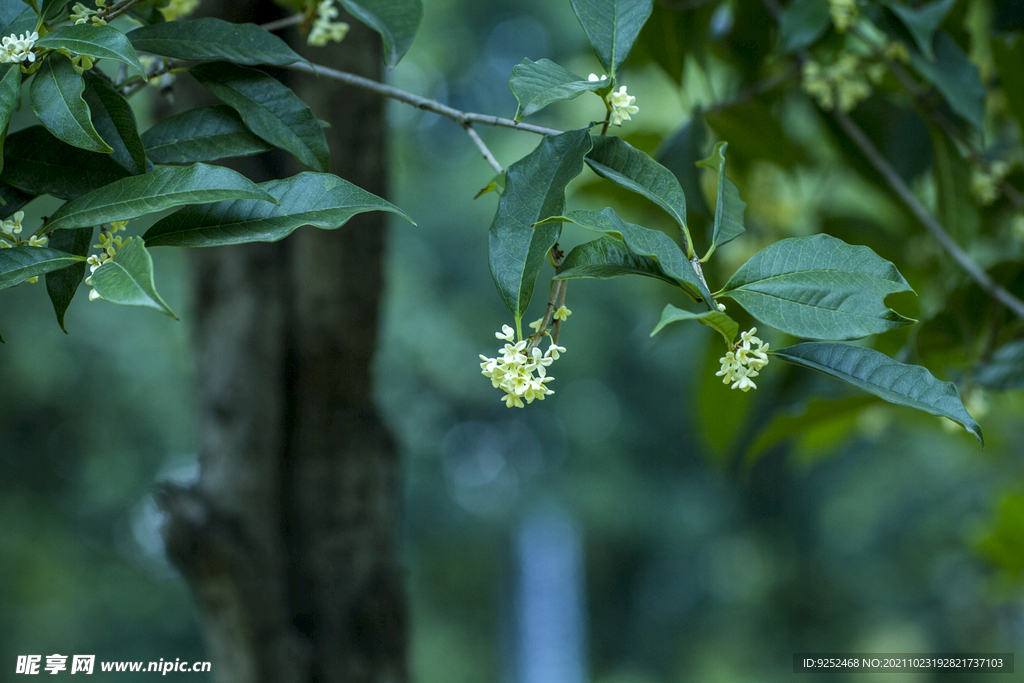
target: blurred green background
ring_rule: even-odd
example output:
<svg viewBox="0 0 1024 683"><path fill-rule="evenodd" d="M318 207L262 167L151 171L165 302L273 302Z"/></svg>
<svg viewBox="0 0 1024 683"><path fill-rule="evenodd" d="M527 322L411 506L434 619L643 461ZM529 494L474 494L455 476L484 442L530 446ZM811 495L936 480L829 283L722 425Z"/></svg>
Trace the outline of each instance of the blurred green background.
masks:
<svg viewBox="0 0 1024 683"><path fill-rule="evenodd" d="M649 336L665 303L683 304L658 281L572 281L566 303L574 311L559 340L569 351L553 366L555 396L521 410L508 410L479 370L477 356L498 348L493 332L511 320L495 291L487 266L487 230L497 201L494 193L472 200L493 174L460 127L447 120L391 102L393 200L418 220L418 229L395 223L390 235L385 321L376 367L378 401L402 448L406 499L403 550L412 608L412 672L423 683L476 681L640 683L790 680L793 652L1013 652L1024 642L1024 613L1019 581L1024 562L1021 396L965 390L986 435L986 451L961 429L949 431L935 418L846 392L839 384L777 362L762 372L756 393L731 392L713 375L723 350L715 332L693 324ZM42 283L2 292L0 383L0 680L11 680L17 654L95 654L102 660L207 659L187 588L163 557L152 485L161 480L189 481L197 473L186 254L154 249L160 291L183 321L79 297L67 314L68 337L58 330ZM744 75L736 44L754 61L765 38L744 3L705 3L698 21L711 58L671 64L650 27L620 77L641 110L618 134L672 164L675 149L729 139L730 172L747 204L747 234L720 251L711 290L756 250L780 238L825 230L895 261L922 298L892 298L900 312L928 318L947 301L929 286L937 256L919 229L888 197L846 165L807 99L791 93L772 98L770 118L757 111L724 110L708 130L692 112L734 94ZM584 76L600 69L567 2L430 0L417 43L389 80L400 87L467 110L512 117L517 105L506 83L513 64L547 57ZM587 170L570 186L570 208L601 208L610 202L625 219L651 227L670 228L653 204L617 191ZM604 116L602 103L592 95L548 108L534 122L567 129ZM528 133L477 129L506 168L538 143ZM695 226L714 180L681 169ZM984 674L906 674L899 681L987 680ZM928 159L915 166L904 169L923 197L929 192ZM879 348L895 355L915 332L897 331L878 341ZM955 361L936 363L942 379L959 379ZM853 680L849 674L803 674L807 681ZM54 209L40 201L30 207L28 222ZM566 226L563 247L585 240ZM762 331L774 348L788 341ZM534 301L539 318L545 283Z"/></svg>

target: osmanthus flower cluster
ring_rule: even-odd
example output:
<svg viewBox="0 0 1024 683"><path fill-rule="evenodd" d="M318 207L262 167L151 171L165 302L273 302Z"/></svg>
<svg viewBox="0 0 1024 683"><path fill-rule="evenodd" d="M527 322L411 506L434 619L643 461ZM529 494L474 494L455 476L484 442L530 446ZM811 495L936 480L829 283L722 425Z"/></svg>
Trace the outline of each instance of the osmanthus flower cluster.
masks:
<svg viewBox="0 0 1024 683"><path fill-rule="evenodd" d="M498 357L492 358L480 354L482 374L491 379L493 387L501 389L507 393L502 399L509 408L514 407L523 408L524 404L543 399L554 392L545 385L555 378L547 374L547 369L566 349L552 341L546 352L533 345L530 338L515 341L515 331L508 325L504 325L501 332L495 333L496 338L506 341ZM571 313L562 306L559 310L563 315L562 320Z"/></svg>
<svg viewBox="0 0 1024 683"><path fill-rule="evenodd" d="M23 228L21 222L24 217L24 211L18 211L9 218L0 222L0 249L25 246L38 247L43 247L47 245L48 239L46 236L41 236L31 235L26 241L20 238ZM27 282L34 283L38 281L38 277L31 277L26 280Z"/></svg>
<svg viewBox="0 0 1024 683"><path fill-rule="evenodd" d="M622 85L617 92L613 91L605 97L606 105L609 109L609 123L612 125L621 126L622 122L627 120L631 120L630 114L638 113L639 108L633 104L636 98L626 93L627 87ZM599 76L593 73L588 76L588 82L597 82L608 77L605 75Z"/></svg>
<svg viewBox="0 0 1024 683"><path fill-rule="evenodd" d="M767 351L770 345L754 336L758 328L752 327L749 331L741 333L739 343L735 345L720 359L721 369L715 375L722 376L724 384L731 384L731 389L739 389L745 392L758 387L750 378L758 376L760 370L764 368L769 362Z"/></svg>
<svg viewBox="0 0 1024 683"><path fill-rule="evenodd" d="M89 256L86 261L90 268L90 276L83 281L87 285L92 286L92 274L100 267L115 257L117 252L132 241L131 237L125 238L115 233L125 230L128 221L115 221L110 223L109 232L106 228L101 227L99 238L99 244L93 245L93 248L101 250L99 254ZM89 300L95 300L103 297L93 288L89 294Z"/></svg>
<svg viewBox="0 0 1024 683"><path fill-rule="evenodd" d="M341 42L347 34L350 28L348 23L331 21L339 16L339 11L334 5L334 0L323 0L316 5L316 17L313 23L312 28L307 38L307 44L318 47L325 47L332 41Z"/></svg>
<svg viewBox="0 0 1024 683"><path fill-rule="evenodd" d="M36 55L33 51L33 47L36 41L39 40L39 33L34 31L29 33L23 33L19 35L12 34L2 38L2 46L0 46L0 62L5 63L22 63L26 62L33 63L36 61Z"/></svg>

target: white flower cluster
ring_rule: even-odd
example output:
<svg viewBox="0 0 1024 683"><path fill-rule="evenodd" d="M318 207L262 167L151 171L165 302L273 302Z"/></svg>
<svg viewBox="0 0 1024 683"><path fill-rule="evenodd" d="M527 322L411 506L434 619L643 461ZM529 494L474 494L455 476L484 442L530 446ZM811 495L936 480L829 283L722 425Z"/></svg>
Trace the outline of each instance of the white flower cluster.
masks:
<svg viewBox="0 0 1024 683"><path fill-rule="evenodd" d="M332 19L336 18L339 13L332 0L323 0L317 4L317 15L307 39L308 44L318 47L325 47L330 41L342 42L350 28L349 24L342 22L333 22Z"/></svg>
<svg viewBox="0 0 1024 683"><path fill-rule="evenodd" d="M482 374L491 379L493 387L503 389L507 393L501 400L505 401L507 407L524 407L524 401L531 404L534 399L541 400L554 392L546 387L546 383L553 381L553 377L547 375L547 369L566 349L552 342L546 353L535 347L527 354L528 339L513 343L515 332L509 325L504 325L501 332L495 333L496 338L506 341L499 358L490 358L480 354Z"/></svg>
<svg viewBox="0 0 1024 683"><path fill-rule="evenodd" d="M978 169L972 170L971 189L979 203L985 206L991 205L1000 195L1000 183L1011 170L1009 164L1002 160L998 160L991 163L988 171Z"/></svg>
<svg viewBox="0 0 1024 683"><path fill-rule="evenodd" d="M35 62L36 56L32 49L35 43L39 38L38 32L30 32L32 33L18 35L14 34L9 35L2 38L2 47L0 47L0 62L7 63L12 63Z"/></svg>
<svg viewBox="0 0 1024 683"><path fill-rule="evenodd" d="M630 114L638 113L639 108L633 104L636 98L626 93L626 86L621 86L618 92L611 92L607 97L607 102L610 107L610 112L609 123L612 125L621 126L622 122L630 119ZM599 77L593 73L588 76L588 81L595 82L606 79L608 76L603 74Z"/></svg>
<svg viewBox="0 0 1024 683"><path fill-rule="evenodd" d="M756 326L741 334L741 341L720 359L721 369L715 376L723 376L723 384L732 383L731 388L746 392L750 389L757 389L756 385L750 378L759 375L759 370L767 365L769 360L767 354L768 345L755 336Z"/></svg>
<svg viewBox="0 0 1024 683"><path fill-rule="evenodd" d="M858 13L856 4L856 0L829 0L831 17L834 26L838 32L842 33L855 23Z"/></svg>
<svg viewBox="0 0 1024 683"><path fill-rule="evenodd" d="M45 247L49 239L45 236L41 236L31 235L27 241L20 238L23 229L21 223L24 217L24 211L18 211L12 215L9 219L0 221L0 249L26 246L37 247ZM31 277L26 280L27 282L34 283L38 281L38 277Z"/></svg>
<svg viewBox="0 0 1024 683"><path fill-rule="evenodd" d="M172 0L164 7L160 8L160 11L163 15L166 21L171 21L190 14L199 6L201 0Z"/></svg>
<svg viewBox="0 0 1024 683"><path fill-rule="evenodd" d="M127 221L116 221L110 223L110 231L102 228L99 237L100 243L92 247L101 250L99 254L88 256L87 263L90 267L90 276L84 280L86 285L92 286L92 274L101 266L114 258L116 252L132 241L131 237L125 239L115 233L126 229ZM103 297L93 288L88 296L91 301Z"/></svg>
<svg viewBox="0 0 1024 683"><path fill-rule="evenodd" d="M101 11L105 9L105 0L97 0L96 3L100 10L93 10L78 2L73 6L70 18L75 25L91 23L94 24L103 25L107 22L101 17L97 16Z"/></svg>

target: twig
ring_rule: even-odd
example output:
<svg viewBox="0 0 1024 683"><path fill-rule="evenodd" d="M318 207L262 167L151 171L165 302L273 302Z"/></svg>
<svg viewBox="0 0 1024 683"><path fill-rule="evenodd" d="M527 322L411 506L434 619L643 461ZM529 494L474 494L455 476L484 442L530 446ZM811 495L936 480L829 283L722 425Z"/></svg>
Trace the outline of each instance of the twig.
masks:
<svg viewBox="0 0 1024 683"><path fill-rule="evenodd" d="M109 22L127 11L134 5L142 1L143 0L121 0L120 2L116 2L108 7L104 11L99 13L98 16Z"/></svg>
<svg viewBox="0 0 1024 683"><path fill-rule="evenodd" d="M293 25L300 24L305 18L304 14L300 13L262 24L259 27L269 32L282 29Z"/></svg>
<svg viewBox="0 0 1024 683"><path fill-rule="evenodd" d="M463 128L480 151L487 162L494 170L496 174L500 174L504 172L502 167L497 161L471 124L467 122L461 124Z"/></svg>
<svg viewBox="0 0 1024 683"><path fill-rule="evenodd" d="M564 131L523 123L500 117L469 112L458 110L436 101L412 94L394 87L352 74L320 65L314 65L298 62L284 67L291 70L316 74L354 86L369 90L426 111L432 112L451 119L462 125L475 123L521 130L542 135L555 135L563 133Z"/></svg>
<svg viewBox="0 0 1024 683"><path fill-rule="evenodd" d="M969 257L919 201L888 162L880 153L860 127L845 113L835 109L832 114L839 125L876 170L881 174L891 188L939 244L976 283L988 294L1011 310L1019 317L1024 318L1024 303L996 282Z"/></svg>

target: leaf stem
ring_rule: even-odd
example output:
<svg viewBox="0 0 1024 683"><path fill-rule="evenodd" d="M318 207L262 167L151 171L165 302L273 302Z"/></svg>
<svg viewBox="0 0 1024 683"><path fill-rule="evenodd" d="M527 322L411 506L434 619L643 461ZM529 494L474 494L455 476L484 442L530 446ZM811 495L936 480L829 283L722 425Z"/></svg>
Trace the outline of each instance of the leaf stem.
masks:
<svg viewBox="0 0 1024 683"><path fill-rule="evenodd" d="M305 14L299 13L259 25L261 28L269 32L282 29L294 25L300 24L305 18Z"/></svg>
<svg viewBox="0 0 1024 683"><path fill-rule="evenodd" d="M504 171L479 135L473 127L471 123L465 122L461 124L463 128L480 151L487 162L497 174L501 175Z"/></svg>

